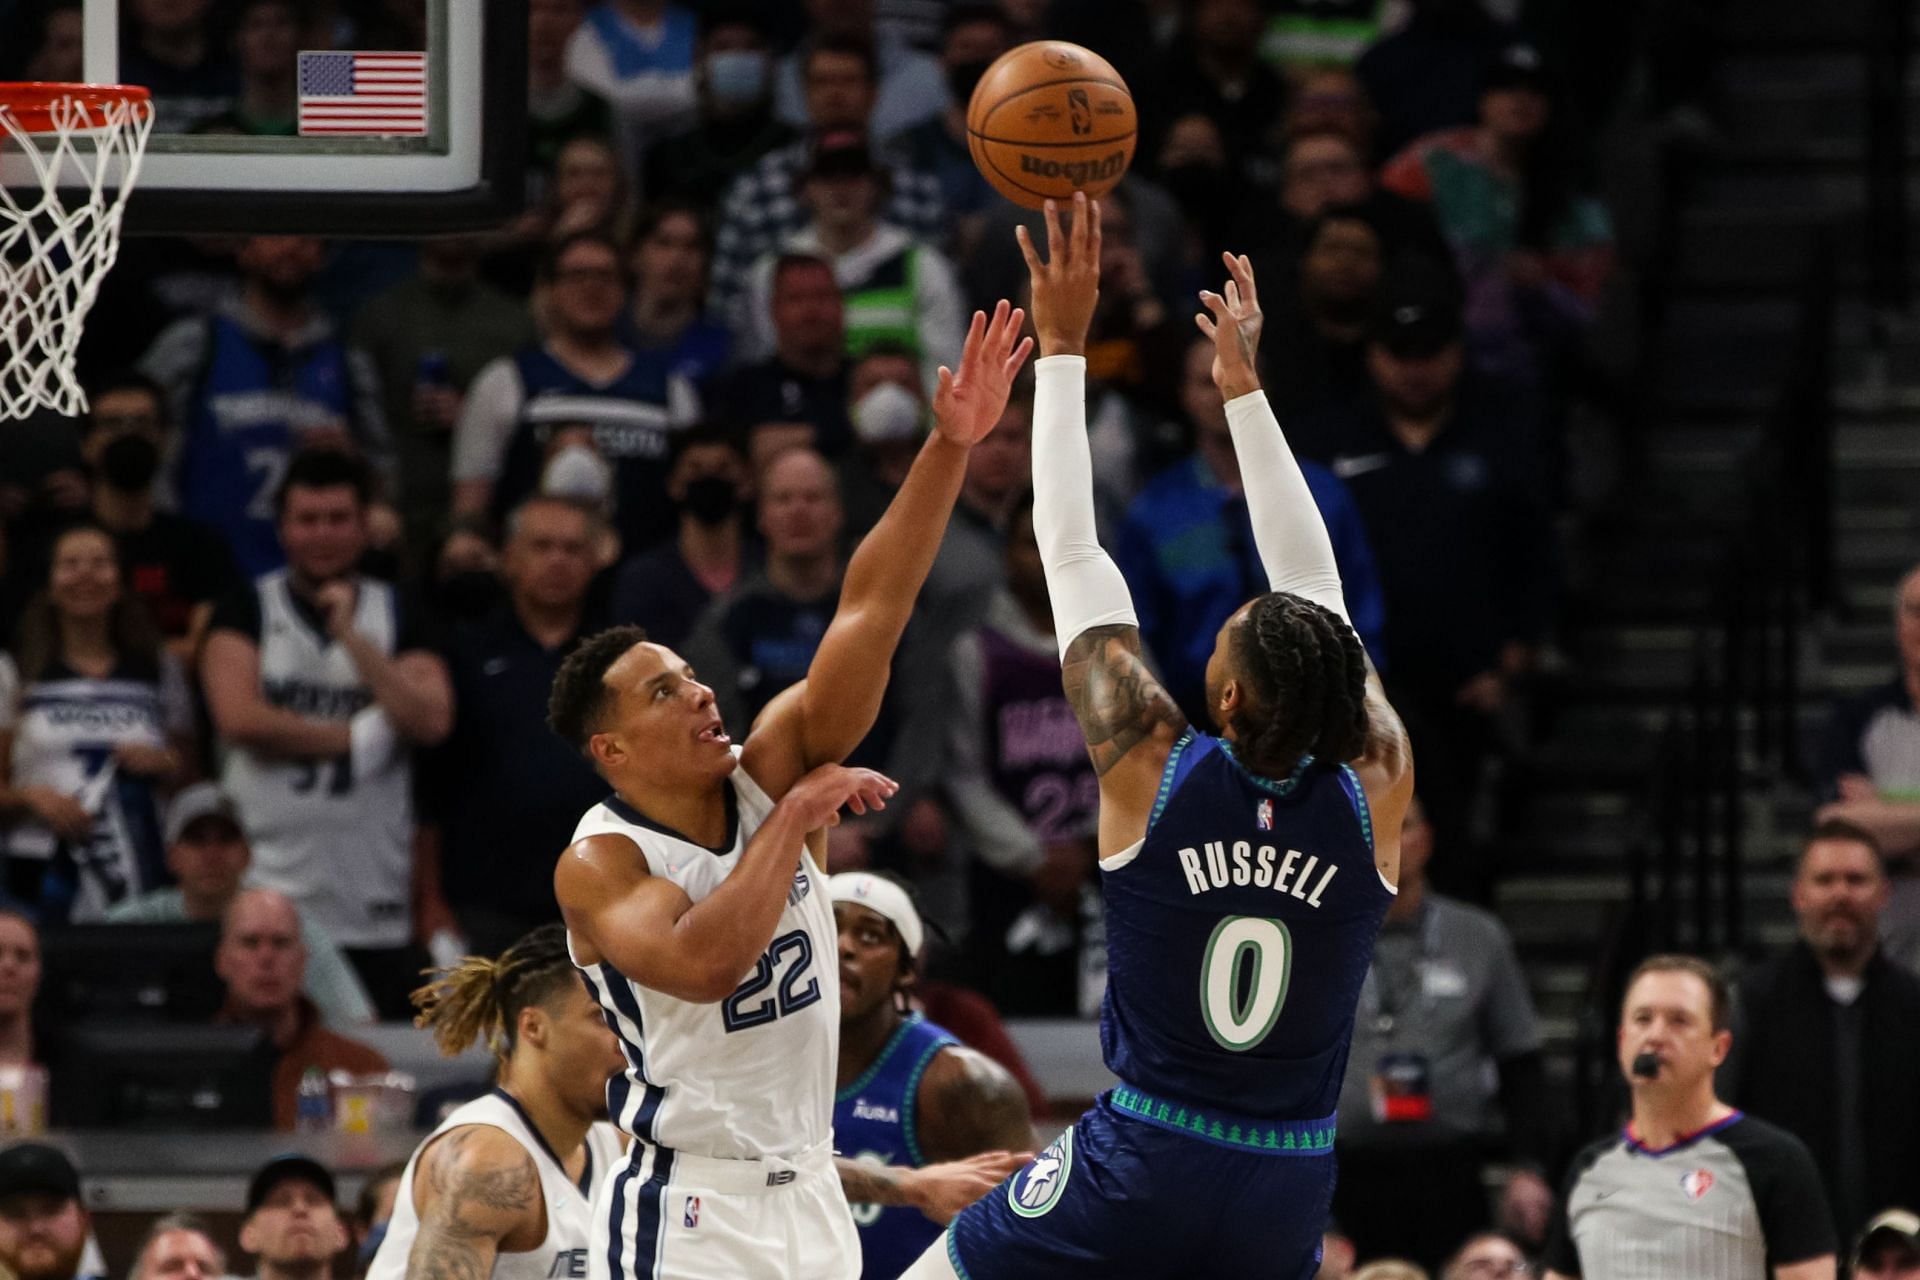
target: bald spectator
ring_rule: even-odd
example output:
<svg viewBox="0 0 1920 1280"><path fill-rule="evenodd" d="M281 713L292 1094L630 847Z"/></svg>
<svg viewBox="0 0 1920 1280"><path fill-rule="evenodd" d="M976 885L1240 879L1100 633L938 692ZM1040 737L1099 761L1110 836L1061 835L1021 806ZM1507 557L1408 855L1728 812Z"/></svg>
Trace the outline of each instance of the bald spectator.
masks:
<svg viewBox="0 0 1920 1280"><path fill-rule="evenodd" d="M220 1024L257 1026L266 1032L279 1056L273 1076L274 1127L289 1132L295 1127L299 1081L309 1068L365 1073L384 1071L389 1066L382 1054L324 1028L317 1008L300 991L308 958L296 909L286 896L267 888L242 891L228 908L215 961L216 971L228 990L225 1004L214 1020Z"/></svg>
<svg viewBox="0 0 1920 1280"><path fill-rule="evenodd" d="M239 892L253 855L232 799L215 783L200 783L181 791L170 804L165 820L166 865L176 884L121 901L107 911L106 922L152 924L207 923L221 920ZM340 948L323 929L302 916L302 940L309 956L303 990L327 1022L334 1025L371 1023L375 1017L374 1004Z"/></svg>
<svg viewBox="0 0 1920 1280"><path fill-rule="evenodd" d="M212 1237L206 1223L191 1214L178 1213L164 1216L154 1222L139 1250L129 1275L129 1280L219 1280L227 1274L225 1253Z"/></svg>
<svg viewBox="0 0 1920 1280"><path fill-rule="evenodd" d="M1815 827L1800 857L1790 895L1799 935L1793 946L1740 982L1733 1055L1720 1072L1720 1087L1728 1102L1793 1133L1810 1148L1828 1191L1838 1240L1851 1239L1879 1206L1920 1202L1920 1096L1912 1086L1914 1063L1920 1059L1920 979L1888 961L1878 942L1879 916L1887 904L1888 880L1870 832L1831 819Z"/></svg>
<svg viewBox="0 0 1920 1280"><path fill-rule="evenodd" d="M845 520L834 470L817 451L793 448L769 463L760 488L759 526L766 548L764 568L710 608L687 642L685 656L705 684L713 688L724 723L749 726L776 694L803 677L834 610L844 566L838 540Z"/></svg>
<svg viewBox="0 0 1920 1280"><path fill-rule="evenodd" d="M36 1142L21 1142L0 1151L0 1269L16 1280L75 1280L80 1274L90 1229L90 1215L82 1203L79 1174L67 1155L56 1147Z"/></svg>

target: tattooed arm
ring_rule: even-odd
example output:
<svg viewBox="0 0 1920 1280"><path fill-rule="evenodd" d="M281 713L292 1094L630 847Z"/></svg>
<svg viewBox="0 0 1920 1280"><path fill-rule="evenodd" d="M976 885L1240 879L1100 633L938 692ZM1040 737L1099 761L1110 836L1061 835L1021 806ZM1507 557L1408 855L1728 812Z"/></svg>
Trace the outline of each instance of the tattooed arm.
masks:
<svg viewBox="0 0 1920 1280"><path fill-rule="evenodd" d="M500 1252L520 1252L536 1247L546 1234L545 1208L538 1173L530 1153L504 1131L483 1124L452 1129L425 1149L417 1164L412 1189L420 1225L407 1262L408 1280L487 1280Z"/></svg>
<svg viewBox="0 0 1920 1280"><path fill-rule="evenodd" d="M991 1152L960 1160L931 1164L918 1168L879 1165L842 1156L835 1157L835 1166L849 1203L914 1207L942 1226L988 1192L1032 1157L1030 1152L1016 1152Z"/></svg>
<svg viewBox="0 0 1920 1280"><path fill-rule="evenodd" d="M1188 729L1188 720L1146 665L1137 626L1117 624L1086 629L1070 643L1063 658L1063 678L1067 696L1082 730L1100 784L1099 852L1109 858L1143 839L1170 749Z"/></svg>

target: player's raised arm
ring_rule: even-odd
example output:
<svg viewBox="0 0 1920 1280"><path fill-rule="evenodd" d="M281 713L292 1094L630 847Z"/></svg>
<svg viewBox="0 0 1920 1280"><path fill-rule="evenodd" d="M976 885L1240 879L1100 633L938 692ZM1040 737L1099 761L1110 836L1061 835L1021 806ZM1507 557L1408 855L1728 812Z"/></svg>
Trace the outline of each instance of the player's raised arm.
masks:
<svg viewBox="0 0 1920 1280"><path fill-rule="evenodd" d="M1049 258L1043 263L1023 226L1016 233L1031 276L1034 314L1039 343L1031 446L1034 484L1033 524L1045 571L1062 658L1064 684L1100 780L1099 848L1102 856L1113 855L1143 837L1167 754L1187 727L1184 715L1145 665L1134 608L1124 577L1097 540L1085 406L1085 342L1099 294L1100 212L1098 203L1076 192L1072 231L1063 235L1055 202L1045 205Z"/></svg>
<svg viewBox="0 0 1920 1280"><path fill-rule="evenodd" d="M1334 549L1311 491L1260 385L1256 355L1264 323L1251 264L1245 256L1222 254L1230 276L1221 293L1201 291L1206 311L1194 317L1200 330L1216 344L1212 375L1222 395L1240 468L1256 544L1273 590L1300 596L1348 621ZM1368 735L1366 752L1356 764L1372 804L1382 873L1397 882L1398 833L1412 790L1412 759L1405 732L1369 662L1367 682Z"/></svg>
<svg viewBox="0 0 1920 1280"><path fill-rule="evenodd" d="M993 429L1003 412L1014 379L1033 344L1021 335L1025 314L1002 299L991 318L975 312L957 373L942 366L934 406L935 427L880 521L862 541L849 562L835 616L812 659L806 679L770 702L746 741L742 762L756 782L776 799L807 770L844 759L868 733L879 713L893 655L939 546L963 482L968 452Z"/></svg>

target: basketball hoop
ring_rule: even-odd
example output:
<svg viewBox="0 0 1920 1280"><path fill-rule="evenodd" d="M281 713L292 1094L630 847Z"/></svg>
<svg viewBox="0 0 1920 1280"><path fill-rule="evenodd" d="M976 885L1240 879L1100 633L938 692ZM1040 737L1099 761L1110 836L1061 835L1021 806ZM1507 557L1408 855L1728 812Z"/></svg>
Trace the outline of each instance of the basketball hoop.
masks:
<svg viewBox="0 0 1920 1280"><path fill-rule="evenodd" d="M116 259L125 202L136 180L154 116L149 91L141 87L50 83L0 83L0 163L22 165L32 178L10 186L0 181L0 419L25 417L38 407L73 415L86 409L85 396L75 377L74 364L85 318L95 300L101 279Z"/></svg>

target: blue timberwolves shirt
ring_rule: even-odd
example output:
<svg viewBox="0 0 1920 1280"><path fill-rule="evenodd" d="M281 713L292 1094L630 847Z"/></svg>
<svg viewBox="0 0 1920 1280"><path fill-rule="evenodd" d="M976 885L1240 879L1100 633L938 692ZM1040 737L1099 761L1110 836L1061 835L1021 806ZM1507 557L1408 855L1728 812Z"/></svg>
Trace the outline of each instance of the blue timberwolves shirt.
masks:
<svg viewBox="0 0 1920 1280"><path fill-rule="evenodd" d="M935 1055L943 1048L959 1043L947 1031L915 1014L900 1026L868 1071L859 1079L837 1093L834 1114L834 1144L837 1151L851 1158L919 1168L926 1163L917 1141L916 1095L922 1075ZM943 1229L915 1208L856 1204L851 1207L862 1245L863 1280L894 1280L914 1262Z"/></svg>
<svg viewBox="0 0 1920 1280"><path fill-rule="evenodd" d="M1147 836L1130 859L1125 853L1103 862L1109 953L1109 978L1101 1029L1105 1063L1131 1089L1262 1119L1305 1121L1329 1118L1336 1110L1358 998L1381 922L1394 894L1377 872L1367 803L1353 770L1306 760L1284 781L1250 774L1224 740L1191 729L1169 755Z"/></svg>

